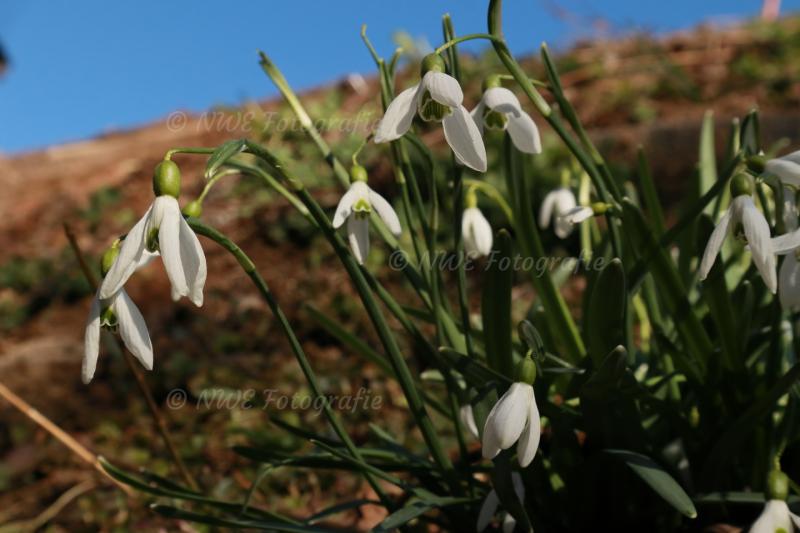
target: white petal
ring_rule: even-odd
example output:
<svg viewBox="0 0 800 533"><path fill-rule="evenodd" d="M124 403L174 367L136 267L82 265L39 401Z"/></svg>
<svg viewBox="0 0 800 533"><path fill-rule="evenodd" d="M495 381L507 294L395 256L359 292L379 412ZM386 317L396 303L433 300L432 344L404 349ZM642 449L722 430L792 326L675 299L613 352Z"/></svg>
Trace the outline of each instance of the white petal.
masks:
<svg viewBox="0 0 800 533"><path fill-rule="evenodd" d="M389 229L395 236L399 236L402 232L402 228L397 214L389 202L380 195L371 189L369 189L369 202Z"/></svg>
<svg viewBox="0 0 800 533"><path fill-rule="evenodd" d="M537 154L542 152L540 135L538 128L531 117L527 113L522 113L517 116L508 115L508 122L506 128L514 144L519 151L526 153Z"/></svg>
<svg viewBox="0 0 800 533"><path fill-rule="evenodd" d="M780 302L783 309L788 310L793 308L800 307L800 266L794 254L788 254L780 267L778 288Z"/></svg>
<svg viewBox="0 0 800 533"><path fill-rule="evenodd" d="M537 405L535 400L535 396L531 395L527 422L519 440L517 451L519 464L523 468L527 467L533 460L538 449L541 435L541 422Z"/></svg>
<svg viewBox="0 0 800 533"><path fill-rule="evenodd" d="M452 109L452 113L442 120L446 140L455 154L463 161L465 165L479 172L485 172L487 167L487 157L480 131L472 118L463 106L459 106Z"/></svg>
<svg viewBox="0 0 800 533"><path fill-rule="evenodd" d="M478 128L479 131L482 135L484 129L483 114L485 105L482 100L470 113L470 115Z"/></svg>
<svg viewBox="0 0 800 533"><path fill-rule="evenodd" d="M506 88L500 87L495 87L487 90L484 94L482 100L489 109L514 116L520 115L522 112L521 106L518 99L513 92Z"/></svg>
<svg viewBox="0 0 800 533"><path fill-rule="evenodd" d="M778 529L782 528L788 533L792 532L792 527L789 509L785 502L778 500L769 500L766 504L760 516L752 526L749 531L752 533L775 533Z"/></svg>
<svg viewBox="0 0 800 533"><path fill-rule="evenodd" d="M461 106L463 99L463 92L457 80L451 76L441 72L429 71L423 78L422 83L423 87L428 90L432 98L437 102L453 108Z"/></svg>
<svg viewBox="0 0 800 533"><path fill-rule="evenodd" d="M794 192L790 187L784 186L783 189L783 219L785 227L787 231L793 231L798 228L798 218L800 215L796 201L796 196Z"/></svg>
<svg viewBox="0 0 800 533"><path fill-rule="evenodd" d="M702 281L706 278L712 267L721 248L728 231L732 216L731 208L729 208L717 224L709 238L701 262L699 272L699 277Z"/></svg>
<svg viewBox="0 0 800 533"><path fill-rule="evenodd" d="M799 164L800 166L800 150L796 150L798 151L795 151L780 157L779 159L785 160L788 161Z"/></svg>
<svg viewBox="0 0 800 533"><path fill-rule="evenodd" d="M203 303L203 290L207 275L207 268L206 259L201 245L197 236L182 216L179 216L179 225L180 254L183 267L184 276L189 287L189 297L196 306L200 307Z"/></svg>
<svg viewBox="0 0 800 533"><path fill-rule="evenodd" d="M770 237L770 228L763 214L756 208L751 197L747 196L741 196L733 200L742 202L741 220L747 240L751 250L753 260L767 287L773 293L777 292L777 282L775 258L772 248Z"/></svg>
<svg viewBox="0 0 800 533"><path fill-rule="evenodd" d="M522 433L529 413L529 407L530 397L534 394L531 385L515 382L493 407L487 418L483 435L483 456L488 459L487 454L497 448L506 449L515 443Z"/></svg>
<svg viewBox="0 0 800 533"><path fill-rule="evenodd" d="M381 143L395 140L403 136L410 128L417 109L418 98L421 93L420 88L421 84L416 85L398 94L388 107L375 132L374 141L377 143Z"/></svg>
<svg viewBox="0 0 800 533"><path fill-rule="evenodd" d="M592 208L588 206L576 206L565 213L559 217L571 224L578 224L586 220L594 215L594 212Z"/></svg>
<svg viewBox="0 0 800 533"><path fill-rule="evenodd" d="M166 272L174 291L183 296L188 296L189 292L181 256L180 229L180 221L182 217L177 201L172 196L160 196L156 201L165 200L156 208L160 208L159 216L156 221L159 225L159 246Z"/></svg>
<svg viewBox="0 0 800 533"><path fill-rule="evenodd" d="M800 247L800 229L788 233L771 239L771 245L773 252L779 255L787 254L795 250Z"/></svg>
<svg viewBox="0 0 800 533"><path fill-rule="evenodd" d="M544 229L548 228L552 217L557 195L555 191L550 191L545 197L540 207L539 214L539 226Z"/></svg>
<svg viewBox="0 0 800 533"><path fill-rule="evenodd" d="M554 208L554 216L555 218L554 231L557 237L564 239L570 235L573 229L573 224L561 218L563 214L569 213L572 209L576 207L577 202L574 193L566 187L562 187L556 191L557 193Z"/></svg>
<svg viewBox="0 0 800 533"><path fill-rule="evenodd" d="M790 518L794 524L795 528L800 529L800 516L790 512Z"/></svg>
<svg viewBox="0 0 800 533"><path fill-rule="evenodd" d="M85 330L85 339L84 356L82 364L82 380L84 384L88 384L92 379L96 369L100 346L100 322L101 306L100 301L96 295L92 302Z"/></svg>
<svg viewBox="0 0 800 533"><path fill-rule="evenodd" d="M476 525L476 529L478 533L482 532L490 523L496 511L499 504L499 499L495 490L491 490L487 495L481 507Z"/></svg>
<svg viewBox="0 0 800 533"><path fill-rule="evenodd" d="M493 236L492 229L488 221L477 207L472 207L464 210L462 218L462 234L464 242L464 246L468 256L474 258L481 256L488 256L491 252L493 241Z"/></svg>
<svg viewBox="0 0 800 533"><path fill-rule="evenodd" d="M100 287L99 296L102 300L108 299L121 289L136 269L145 248L146 232L153 209L152 204L143 216L130 230L122 243L119 254L103 280Z"/></svg>
<svg viewBox="0 0 800 533"><path fill-rule="evenodd" d="M350 215L355 201L365 194L363 187L358 187L355 185L360 184L365 185L361 182L354 182L341 198L339 202L333 219L332 226L337 229L339 228Z"/></svg>
<svg viewBox="0 0 800 533"><path fill-rule="evenodd" d="M503 533L512 533L516 526L516 520L510 513L506 513L504 517L502 527Z"/></svg>
<svg viewBox="0 0 800 533"><path fill-rule="evenodd" d="M472 406L469 404L465 404L459 408L459 418L461 423L475 439L479 439L479 432L474 417Z"/></svg>
<svg viewBox="0 0 800 533"><path fill-rule="evenodd" d="M118 320L118 329L121 337L126 347L148 371L153 369L153 349L148 330L142 314L127 294L123 288L114 299L112 306Z"/></svg>
<svg viewBox="0 0 800 533"><path fill-rule="evenodd" d="M800 164L784 159L774 159L767 162L765 166L765 172L775 175L785 184L789 185L800 186Z"/></svg>
<svg viewBox="0 0 800 533"><path fill-rule="evenodd" d="M347 229L348 237L353 254L359 263L362 265L369 252L369 219L352 216L348 217Z"/></svg>
<svg viewBox="0 0 800 533"><path fill-rule="evenodd" d="M137 271L145 267L150 263L156 258L160 256L159 251L151 252L146 249L144 249L135 268Z"/></svg>

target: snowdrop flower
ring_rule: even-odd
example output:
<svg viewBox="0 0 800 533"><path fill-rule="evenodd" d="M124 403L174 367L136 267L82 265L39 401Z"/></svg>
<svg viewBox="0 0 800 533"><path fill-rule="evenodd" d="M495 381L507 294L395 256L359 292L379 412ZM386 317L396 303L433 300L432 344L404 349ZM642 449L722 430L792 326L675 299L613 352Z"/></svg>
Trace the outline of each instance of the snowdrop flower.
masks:
<svg viewBox="0 0 800 533"><path fill-rule="evenodd" d="M499 505L499 497L493 488L488 494L481 507L476 527L477 533L481 533L490 523L496 512ZM512 472L512 482L515 493L520 502L524 502L525 494L525 488L521 477L518 472ZM505 513L503 519L502 528L505 533L512 533L516 525L516 521L510 513Z"/></svg>
<svg viewBox="0 0 800 533"><path fill-rule="evenodd" d="M515 147L522 152L533 154L541 153L541 142L538 128L530 116L522 109L519 101L512 91L500 86L502 80L497 76L491 76L484 81L484 90L481 100L471 113L479 129L501 130L507 130Z"/></svg>
<svg viewBox="0 0 800 533"><path fill-rule="evenodd" d="M562 186L549 192L544 199L541 206L539 214L539 223L540 227L545 228L549 227L551 219L554 219L554 232L559 238L564 239L568 237L573 229L573 223L561 217L571 212L578 205L575 196L571 190L566 186Z"/></svg>
<svg viewBox="0 0 800 533"><path fill-rule="evenodd" d="M479 439L479 434L476 422L475 421L472 405L468 403L461 406L459 410L459 418L461 423L475 439Z"/></svg>
<svg viewBox="0 0 800 533"><path fill-rule="evenodd" d="M557 218L573 226L582 222L594 216L595 212L592 206L586 206L580 205L571 209Z"/></svg>
<svg viewBox="0 0 800 533"><path fill-rule="evenodd" d="M464 246L467 256L474 259L483 256L488 256L491 252L493 241L492 229L489 223L477 206L477 196L474 189L470 188L465 196L465 208L462 215L462 237L464 242Z"/></svg>
<svg viewBox="0 0 800 533"><path fill-rule="evenodd" d="M769 474L767 491L769 498L761 514L748 531L752 533L792 533L796 528L800 531L800 516L791 513L785 500L788 496L789 484L788 476L776 468Z"/></svg>
<svg viewBox="0 0 800 533"><path fill-rule="evenodd" d="M353 254L359 263L363 264L369 252L369 217L373 207L394 236L399 236L402 230L398 216L390 204L386 200L367 185L367 174L365 168L359 165L354 165L351 170L352 183L348 191L343 195L338 204L332 224L337 230L346 220L348 238Z"/></svg>
<svg viewBox="0 0 800 533"><path fill-rule="evenodd" d="M483 432L482 453L484 458L491 459L497 456L501 450L509 449L518 440L517 453L519 465L526 468L532 461L537 451L540 439L541 423L532 385L536 375L536 367L534 361L526 357L517 365L517 379L494 406L487 417Z"/></svg>
<svg viewBox="0 0 800 533"><path fill-rule="evenodd" d="M800 252L800 234L798 230L798 212L794 197L794 192L789 188L784 186L783 220L788 234L772 239L773 251L777 254L786 256L781 265L778 276L778 293L781 306L785 309L790 309L800 307L800 261L798 261L798 252Z"/></svg>
<svg viewBox="0 0 800 533"><path fill-rule="evenodd" d="M446 73L443 59L437 54L430 54L422 60L422 79L418 84L401 92L390 104L376 130L374 139L377 144L399 139L410 129L414 117L417 113L423 121L442 121L445 137L459 162L479 172L485 172L487 167L487 157L480 131L473 118L462 104L463 100L463 92L457 81Z"/></svg>
<svg viewBox="0 0 800 533"><path fill-rule="evenodd" d="M109 299L119 291L136 269L138 264L149 254L160 252L172 289L172 296L174 300L187 295L196 306L203 306L203 289L207 273L206 260L198 238L183 218L177 199L180 192L180 172L175 162L164 160L156 167L154 178L154 190L156 197L149 209L128 233L121 247L118 257L103 281L99 293L100 299Z"/></svg>
<svg viewBox="0 0 800 533"><path fill-rule="evenodd" d="M701 280L706 279L716 259L729 228L737 231L740 224L751 250L753 260L768 289L774 294L777 289L776 263L768 224L762 213L757 209L752 199L753 187L751 178L744 174L739 174L731 180L731 193L734 198L726 212L717 224L708 241L701 261L699 274Z"/></svg>
<svg viewBox="0 0 800 533"><path fill-rule="evenodd" d="M785 184L800 187L800 150L799 150L781 157L767 161L764 165L764 171L777 177Z"/></svg>
<svg viewBox="0 0 800 533"><path fill-rule="evenodd" d="M119 332L125 346L147 370L151 370L153 366L153 350L147 327L141 313L123 288L107 299L101 298L99 289L93 301L85 329L85 349L82 367L82 380L84 384L88 384L94 376L99 355L101 327ZM101 269L105 275L119 252L119 246L116 242L104 255L102 260Z"/></svg>

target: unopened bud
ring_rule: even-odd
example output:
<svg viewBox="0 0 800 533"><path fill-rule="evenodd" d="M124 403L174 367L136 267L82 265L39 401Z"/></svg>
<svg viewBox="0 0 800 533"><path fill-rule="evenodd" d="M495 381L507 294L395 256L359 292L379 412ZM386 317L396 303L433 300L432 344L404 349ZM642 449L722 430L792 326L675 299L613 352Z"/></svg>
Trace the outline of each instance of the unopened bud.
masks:
<svg viewBox="0 0 800 533"><path fill-rule="evenodd" d="M153 179L153 188L156 196L162 196L166 195L171 196L177 199L180 195L181 181L180 169L172 160L163 160L155 167Z"/></svg>

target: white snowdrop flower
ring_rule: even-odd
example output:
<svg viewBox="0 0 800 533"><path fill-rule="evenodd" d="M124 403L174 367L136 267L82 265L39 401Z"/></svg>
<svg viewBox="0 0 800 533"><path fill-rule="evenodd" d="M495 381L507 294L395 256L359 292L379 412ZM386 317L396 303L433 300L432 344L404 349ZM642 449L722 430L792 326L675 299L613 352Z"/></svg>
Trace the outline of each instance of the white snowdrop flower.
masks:
<svg viewBox="0 0 800 533"><path fill-rule="evenodd" d="M786 502L782 500L773 499L768 501L759 517L752 525L750 529L750 533L792 533L796 528L800 531L800 516L791 513Z"/></svg>
<svg viewBox="0 0 800 533"><path fill-rule="evenodd" d="M487 157L480 131L473 118L462 104L463 100L463 92L456 79L446 74L444 62L438 54L430 54L422 61L422 78L419 83L397 95L388 107L376 130L374 139L377 144L399 139L410 129L414 117L417 113L424 121L442 121L445 138L459 161L469 167L480 172L485 172L487 167Z"/></svg>
<svg viewBox="0 0 800 533"><path fill-rule="evenodd" d="M795 234L798 228L798 211L794 196L794 192L784 185L783 220L788 234L772 239L773 251L780 255L786 255L781 265L778 276L778 294L781 305L784 309L791 309L800 307L800 263L798 257L800 242L800 237L796 239L797 245L789 241L791 235Z"/></svg>
<svg viewBox="0 0 800 533"><path fill-rule="evenodd" d="M493 488L487 495L481 507L476 525L477 533L481 533L488 526L495 515L500 502L496 492ZM525 496L525 491L524 484L520 475L518 472L512 472L512 482L515 493L520 502L524 502ZM502 528L505 533L512 533L516 525L516 521L510 513L504 513Z"/></svg>
<svg viewBox="0 0 800 533"><path fill-rule="evenodd" d="M559 216L558 218L573 226L582 222L590 218L594 215L594 209L590 206L578 205L567 212Z"/></svg>
<svg viewBox="0 0 800 533"><path fill-rule="evenodd" d="M509 449L516 441L519 466L527 467L534 458L540 441L541 423L532 385L536 372L535 362L527 358L521 361L517 368L517 379L493 407L488 416L483 430L482 453L484 458L491 459L497 456L501 450Z"/></svg>
<svg viewBox="0 0 800 533"><path fill-rule="evenodd" d="M101 327L114 331L118 331L126 347L147 370L151 370L153 366L153 348L147 327L143 317L139 310L127 294L123 288L107 299L101 299L99 290L93 300L85 329L85 348L82 366L82 381L87 385L94 376L99 355ZM101 270L105 275L119 252L119 244L115 243L103 256Z"/></svg>
<svg viewBox="0 0 800 533"><path fill-rule="evenodd" d="M459 418L462 426L466 428L470 435L472 435L475 439L479 439L479 432L475 420L472 405L468 403L461 406L459 410Z"/></svg>
<svg viewBox="0 0 800 533"><path fill-rule="evenodd" d="M777 177L785 184L800 187L800 150L775 159L769 160L764 164L764 171Z"/></svg>
<svg viewBox="0 0 800 533"><path fill-rule="evenodd" d="M464 209L462 217L462 235L464 244L464 248L468 256L473 259L478 257L490 255L493 242L493 235L491 226L478 207L472 206Z"/></svg>
<svg viewBox="0 0 800 533"><path fill-rule="evenodd" d="M402 231L399 219L391 204L367 185L367 174L365 169L359 165L354 165L351 170L352 182L348 191L343 195L338 204L332 224L337 230L346 220L348 238L353 254L359 263L363 264L369 252L369 217L373 207L394 236L399 236Z"/></svg>
<svg viewBox="0 0 800 533"><path fill-rule="evenodd" d="M551 219L554 219L554 232L559 238L564 239L568 237L573 230L574 224L562 218L562 216L570 212L578 205L574 193L567 187L563 186L549 192L545 197L540 208L539 217L539 223L540 227L545 228L549 227Z"/></svg>
<svg viewBox="0 0 800 533"><path fill-rule="evenodd" d="M731 180L731 193L734 198L727 210L714 229L708 241L701 261L699 274L701 280L706 279L719 253L729 229L737 231L740 224L746 238L756 267L769 290L775 294L777 290L777 281L775 256L768 223L763 215L756 207L751 196L753 189L750 177L740 173Z"/></svg>
<svg viewBox="0 0 800 533"><path fill-rule="evenodd" d="M761 514L748 530L752 533L792 533L796 528L800 531L800 516L792 513L786 502L789 490L789 477L778 468L770 472L767 485L767 495L768 499Z"/></svg>
<svg viewBox="0 0 800 533"><path fill-rule="evenodd" d="M196 306L203 306L203 289L207 274L206 260L198 238L183 218L177 199L180 192L180 171L173 161L162 161L156 168L154 178L155 199L148 210L129 232L123 242L117 259L103 281L99 293L100 299L109 299L122 288L141 262L151 259L155 251L160 254L172 288L172 296L175 300L187 295Z"/></svg>
<svg viewBox="0 0 800 533"><path fill-rule="evenodd" d="M534 121L522 108L518 99L513 92L500 86L500 78L496 76L491 76L484 81L484 91L480 102L471 113L473 118L480 129L506 130L516 148L522 152L533 154L541 153L541 143L539 131Z"/></svg>

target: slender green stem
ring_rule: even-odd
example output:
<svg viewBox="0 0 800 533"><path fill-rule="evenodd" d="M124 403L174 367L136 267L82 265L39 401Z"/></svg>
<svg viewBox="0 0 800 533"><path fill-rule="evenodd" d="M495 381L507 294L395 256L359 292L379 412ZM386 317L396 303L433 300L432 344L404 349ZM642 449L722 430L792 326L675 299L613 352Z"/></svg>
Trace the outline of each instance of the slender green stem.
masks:
<svg viewBox="0 0 800 533"><path fill-rule="evenodd" d="M477 190L479 190L496 203L500 207L510 224L514 225L514 215L512 209L498 189L491 184L487 182L470 178L466 178L463 183L471 188L473 187Z"/></svg>
<svg viewBox="0 0 800 533"><path fill-rule="evenodd" d="M351 456L360 463L365 463L358 449L347 433L341 421L331 406L327 398L323 393L312 367L288 319L264 280L257 270L251 259L232 241L222 233L194 218L190 218L186 220L195 232L208 238L221 246L233 255L244 271L252 281L278 321L304 374L315 397L322 400L323 410L331 426L346 448ZM395 506L385 493L372 472L363 470L365 478L387 508L391 509Z"/></svg>
<svg viewBox="0 0 800 533"><path fill-rule="evenodd" d="M438 47L433 53L440 54L449 48L463 42L471 40L482 39L493 41L497 41L499 39L495 36L490 34L482 33L476 33L472 34L468 34L460 37L454 38Z"/></svg>

